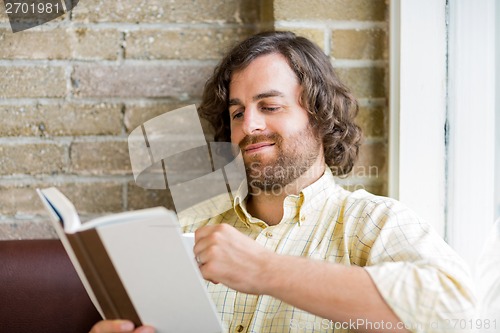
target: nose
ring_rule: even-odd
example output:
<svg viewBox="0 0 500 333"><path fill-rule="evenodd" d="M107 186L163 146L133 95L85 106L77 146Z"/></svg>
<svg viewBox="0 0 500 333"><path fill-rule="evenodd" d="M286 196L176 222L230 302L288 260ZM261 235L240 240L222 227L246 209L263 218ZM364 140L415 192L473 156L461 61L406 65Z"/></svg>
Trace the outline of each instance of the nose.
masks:
<svg viewBox="0 0 500 333"><path fill-rule="evenodd" d="M246 135L251 135L257 132L265 130L266 124L265 115L260 112L255 108L247 108L244 113L243 118L244 116L243 123L243 130Z"/></svg>

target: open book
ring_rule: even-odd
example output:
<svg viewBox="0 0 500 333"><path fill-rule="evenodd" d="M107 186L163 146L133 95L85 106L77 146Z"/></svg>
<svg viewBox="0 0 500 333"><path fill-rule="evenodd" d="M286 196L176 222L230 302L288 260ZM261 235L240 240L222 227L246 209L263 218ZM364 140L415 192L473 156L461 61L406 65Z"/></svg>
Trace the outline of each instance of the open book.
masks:
<svg viewBox="0 0 500 333"><path fill-rule="evenodd" d="M37 191L69 256L93 303L105 319L129 319L137 325L145 324L154 326L158 333L177 332L204 332L209 333L222 332L222 327L215 308L194 258L192 247L194 243L192 238L183 237L175 214L162 207L120 213L98 218L82 224L74 206L58 189L51 187Z"/></svg>

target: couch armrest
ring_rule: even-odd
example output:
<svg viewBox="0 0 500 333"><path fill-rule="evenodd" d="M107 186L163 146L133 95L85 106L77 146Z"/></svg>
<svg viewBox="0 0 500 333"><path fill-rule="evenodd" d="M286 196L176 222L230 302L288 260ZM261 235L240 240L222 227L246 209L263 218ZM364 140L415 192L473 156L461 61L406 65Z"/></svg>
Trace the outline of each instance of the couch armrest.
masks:
<svg viewBox="0 0 500 333"><path fill-rule="evenodd" d="M7 241L0 241L0 320L2 331L13 333L25 333L29 332L46 333L68 332L73 333L87 333L94 323L102 319L87 294L62 245L59 240L12 240Z"/></svg>

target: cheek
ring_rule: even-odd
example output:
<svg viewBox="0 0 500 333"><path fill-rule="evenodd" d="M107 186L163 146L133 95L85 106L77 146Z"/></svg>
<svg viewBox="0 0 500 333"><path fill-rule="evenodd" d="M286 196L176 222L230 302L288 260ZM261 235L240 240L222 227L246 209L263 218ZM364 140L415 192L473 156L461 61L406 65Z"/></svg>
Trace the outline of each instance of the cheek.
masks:
<svg viewBox="0 0 500 333"><path fill-rule="evenodd" d="M307 126L308 122L301 119L296 118L294 119L288 119L282 122L281 123L281 127L277 128L274 129L274 132L280 134L283 138L289 137L293 137L297 135L297 133L301 133Z"/></svg>
<svg viewBox="0 0 500 333"><path fill-rule="evenodd" d="M235 144L239 144L239 142L243 139L243 135L240 132L237 127L233 126L230 127L231 132L230 139L231 139L231 143Z"/></svg>

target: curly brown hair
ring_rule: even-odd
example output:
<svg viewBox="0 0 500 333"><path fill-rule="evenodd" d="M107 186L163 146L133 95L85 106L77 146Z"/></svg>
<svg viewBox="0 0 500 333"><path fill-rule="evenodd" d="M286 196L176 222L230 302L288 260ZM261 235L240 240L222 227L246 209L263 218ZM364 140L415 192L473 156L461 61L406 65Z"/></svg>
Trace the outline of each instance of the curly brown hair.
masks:
<svg viewBox="0 0 500 333"><path fill-rule="evenodd" d="M338 78L329 59L317 45L303 37L297 36L293 32L272 31L258 34L245 40L233 48L222 60L205 86L201 103L199 109L200 116L210 122L215 130L214 137L215 141L230 141L229 94L229 86L232 74L244 69L255 59L260 56L275 53L280 54L285 57L290 67L295 73L302 88L300 100L301 105L308 111L311 124L322 140L324 149L325 161L335 175L347 175L352 169L357 158L362 138L361 128L355 124L354 119L358 112L358 103L343 83Z"/></svg>

